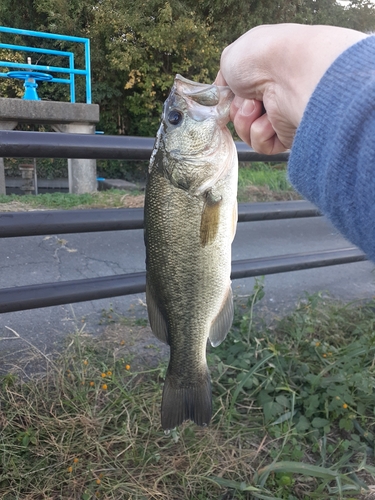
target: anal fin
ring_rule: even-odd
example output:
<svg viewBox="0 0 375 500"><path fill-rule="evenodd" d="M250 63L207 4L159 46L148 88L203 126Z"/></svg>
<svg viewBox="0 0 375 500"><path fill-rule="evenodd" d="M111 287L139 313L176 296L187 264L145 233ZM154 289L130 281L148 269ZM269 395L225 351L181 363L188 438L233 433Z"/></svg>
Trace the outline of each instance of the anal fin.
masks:
<svg viewBox="0 0 375 500"><path fill-rule="evenodd" d="M212 323L209 335L210 342L213 347L217 347L219 345L224 341L233 321L234 309L233 302L233 298L231 286L229 286L227 295L223 303L220 311Z"/></svg>
<svg viewBox="0 0 375 500"><path fill-rule="evenodd" d="M165 319L157 304L150 287L146 283L146 298L148 315L151 328L153 333L158 339L167 344L169 344L168 339L168 333L167 324Z"/></svg>

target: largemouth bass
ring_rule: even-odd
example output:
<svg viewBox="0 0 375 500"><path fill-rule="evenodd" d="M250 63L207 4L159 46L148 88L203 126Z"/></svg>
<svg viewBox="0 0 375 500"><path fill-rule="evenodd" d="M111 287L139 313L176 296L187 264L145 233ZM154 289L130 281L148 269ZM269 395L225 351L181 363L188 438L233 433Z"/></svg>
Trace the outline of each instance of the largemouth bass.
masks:
<svg viewBox="0 0 375 500"><path fill-rule="evenodd" d="M164 385L161 412L161 420L163 429L171 429L190 419L202 427L210 422L212 411L211 381L206 361L207 339L215 347L225 339L233 319L233 303L230 278L231 266L231 244L235 234L237 221L237 187L238 165L236 148L226 124L229 120L229 110L233 95L229 88L196 83L177 75L169 96L165 102L162 117L149 167L145 203L145 233L147 278L146 285L146 296L149 319L153 333L170 347L170 360Z"/></svg>

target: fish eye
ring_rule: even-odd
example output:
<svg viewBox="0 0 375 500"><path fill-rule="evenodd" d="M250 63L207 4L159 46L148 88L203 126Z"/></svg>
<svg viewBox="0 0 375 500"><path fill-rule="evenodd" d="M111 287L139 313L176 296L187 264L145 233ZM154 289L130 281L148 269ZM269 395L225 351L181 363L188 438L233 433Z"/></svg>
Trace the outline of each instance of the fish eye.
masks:
<svg viewBox="0 0 375 500"><path fill-rule="evenodd" d="M175 110L171 110L168 115L168 120L170 124L174 125L178 125L181 121L183 117L183 115L179 110L173 109Z"/></svg>

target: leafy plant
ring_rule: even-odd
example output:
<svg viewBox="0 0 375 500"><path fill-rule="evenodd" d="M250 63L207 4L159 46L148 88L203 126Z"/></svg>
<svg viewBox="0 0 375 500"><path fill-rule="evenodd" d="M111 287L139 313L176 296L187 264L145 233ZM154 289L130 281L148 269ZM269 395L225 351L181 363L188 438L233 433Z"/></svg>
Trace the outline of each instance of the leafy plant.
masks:
<svg viewBox="0 0 375 500"><path fill-rule="evenodd" d="M248 300L245 313L238 311L230 338L212 353L217 364L218 390L230 399L228 421L240 421L245 407L254 406L262 409L265 430L279 445L268 450L273 462L257 472L252 485L273 487L282 498L297 498L289 495L294 488L295 476L301 474L315 478L316 494L321 495L336 491L341 496L346 491L355 491L364 486L356 474L347 474L345 470L353 470L353 458L357 453L365 457L373 456L375 444L373 429L374 424L375 374L374 360L375 339L373 306L364 304L356 307L325 304L320 294L306 297L292 314L278 323L276 327L259 330L259 325L254 325L253 312L254 303L263 293L262 282L256 281L253 295ZM309 464L301 464L307 455Z"/></svg>

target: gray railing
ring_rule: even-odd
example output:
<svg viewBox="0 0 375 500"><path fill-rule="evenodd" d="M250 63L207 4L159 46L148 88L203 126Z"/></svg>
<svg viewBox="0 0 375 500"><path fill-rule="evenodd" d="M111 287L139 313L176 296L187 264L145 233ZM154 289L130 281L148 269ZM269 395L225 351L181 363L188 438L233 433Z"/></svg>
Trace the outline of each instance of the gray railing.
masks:
<svg viewBox="0 0 375 500"><path fill-rule="evenodd" d="M54 157L95 158L144 160L149 158L153 147L153 139L115 136L96 136L72 134L4 131L0 131L0 157ZM109 209L103 210L93 209L89 210L28 212L24 213L0 212L0 238L42 235L139 229L143 229L143 209ZM145 288L145 272L96 278L0 289L0 313L10 312L99 299L144 292ZM232 262L232 279L236 279L363 261L367 258L358 248L347 248L244 260ZM245 222L307 217L315 217L321 215L315 206L305 201L240 204L238 222ZM258 154L242 143L236 143L240 161L286 161L288 157L287 152L271 157Z"/></svg>

